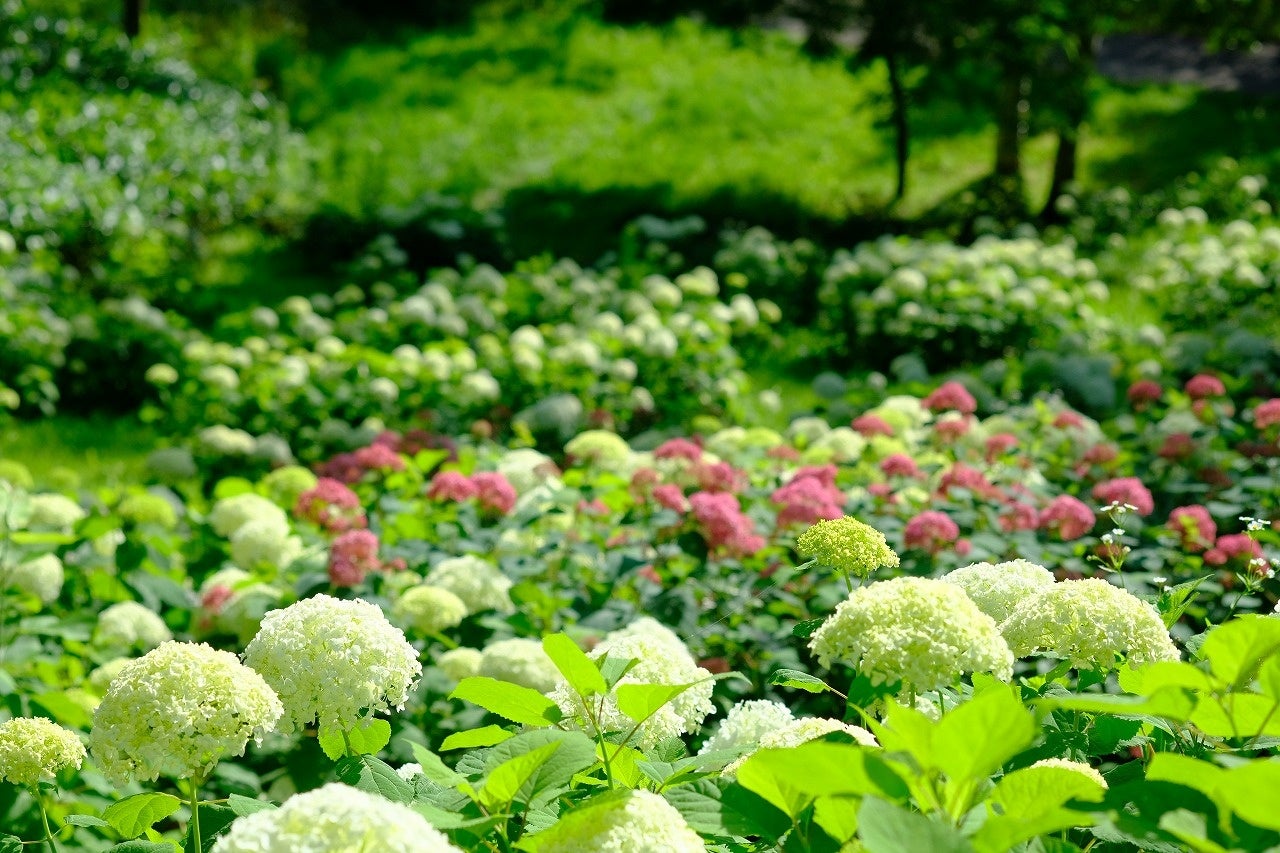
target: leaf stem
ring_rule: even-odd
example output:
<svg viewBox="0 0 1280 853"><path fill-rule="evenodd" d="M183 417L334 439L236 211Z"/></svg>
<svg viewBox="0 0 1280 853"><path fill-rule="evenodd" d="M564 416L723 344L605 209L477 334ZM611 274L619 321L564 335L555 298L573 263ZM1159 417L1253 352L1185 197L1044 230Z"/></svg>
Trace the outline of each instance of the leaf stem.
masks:
<svg viewBox="0 0 1280 853"><path fill-rule="evenodd" d="M36 801L42 821L45 836L45 840L51 853L58 853L58 849L49 822L43 798L39 792L38 788L33 788L32 793Z"/></svg>
<svg viewBox="0 0 1280 853"><path fill-rule="evenodd" d="M190 806L191 812L190 831L192 843L192 850L196 853L202 853L202 839L200 830L198 792L200 781L198 777L194 777L190 780Z"/></svg>

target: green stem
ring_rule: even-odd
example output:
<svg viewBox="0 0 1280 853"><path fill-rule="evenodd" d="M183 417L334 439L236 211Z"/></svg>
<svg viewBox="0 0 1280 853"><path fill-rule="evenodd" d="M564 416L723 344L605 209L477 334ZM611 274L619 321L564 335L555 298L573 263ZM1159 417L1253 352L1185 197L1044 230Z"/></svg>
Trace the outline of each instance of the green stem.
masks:
<svg viewBox="0 0 1280 853"><path fill-rule="evenodd" d="M344 743L346 756L353 756L356 754L351 743L347 729L344 726L341 730Z"/></svg>
<svg viewBox="0 0 1280 853"><path fill-rule="evenodd" d="M190 831L194 853L202 853L202 844L199 819L198 796L199 780L193 777L190 781L190 804L191 814Z"/></svg>
<svg viewBox="0 0 1280 853"><path fill-rule="evenodd" d="M38 790L33 788L32 793L36 801L41 817L47 845L52 853L57 853L58 849L49 823L43 799Z"/></svg>

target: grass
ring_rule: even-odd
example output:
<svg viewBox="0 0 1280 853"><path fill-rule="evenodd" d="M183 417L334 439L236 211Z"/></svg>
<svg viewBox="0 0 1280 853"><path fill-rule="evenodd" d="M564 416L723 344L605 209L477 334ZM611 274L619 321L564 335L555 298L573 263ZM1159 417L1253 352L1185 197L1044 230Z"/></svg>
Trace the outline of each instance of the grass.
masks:
<svg viewBox="0 0 1280 853"><path fill-rule="evenodd" d="M159 435L133 418L102 416L86 418L59 415L37 421L13 421L0 426L0 460L13 460L25 465L39 485L76 483L88 486L112 486L141 481L147 456L159 443Z"/></svg>

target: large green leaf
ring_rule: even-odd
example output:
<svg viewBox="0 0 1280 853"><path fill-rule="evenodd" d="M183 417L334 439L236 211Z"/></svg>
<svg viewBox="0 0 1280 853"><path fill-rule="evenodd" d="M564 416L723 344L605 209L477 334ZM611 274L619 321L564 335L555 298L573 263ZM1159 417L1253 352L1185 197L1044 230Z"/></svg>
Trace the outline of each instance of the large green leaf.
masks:
<svg viewBox="0 0 1280 853"><path fill-rule="evenodd" d="M1199 650L1199 656L1209 662L1211 669L1216 676L1239 689L1246 687L1256 678L1260 667L1265 660L1280 651L1280 619L1274 617L1246 614L1227 621L1208 632Z"/></svg>
<svg viewBox="0 0 1280 853"><path fill-rule="evenodd" d="M424 775L433 782L445 788L454 788L466 782L466 777L446 766L439 756L417 743L409 742L410 748L417 763L422 767Z"/></svg>
<svg viewBox="0 0 1280 853"><path fill-rule="evenodd" d="M517 849L534 853L549 849L555 849L569 839L587 834L591 828L600 825L602 813L623 804L627 799L633 795L632 791L616 790L595 796L585 801L562 816L561 820L545 831L526 836L516 845Z"/></svg>
<svg viewBox="0 0 1280 853"><path fill-rule="evenodd" d="M349 785L398 803L408 803L414 798L414 791L412 785L400 777L395 770L375 757L369 755L343 756L334 767L339 780Z"/></svg>
<svg viewBox="0 0 1280 853"><path fill-rule="evenodd" d="M564 633L548 635L542 639L543 648L570 686L578 693L584 697L608 692L609 688L596 662L589 658L573 640Z"/></svg>
<svg viewBox="0 0 1280 853"><path fill-rule="evenodd" d="M1092 815L1062 807L1070 801L1102 801L1106 789L1096 781L1083 773L1066 768L1049 766L1032 767L1014 771L1004 776L987 799L999 808L1001 813L988 818L973 839L974 846L984 853L1002 853L1020 843L1042 835L1070 827L1091 825L1096 821Z"/></svg>
<svg viewBox="0 0 1280 853"><path fill-rule="evenodd" d="M821 693L828 692L832 689L822 680L802 671L790 669L778 669L771 675L769 683L773 685L802 690L812 693Z"/></svg>
<svg viewBox="0 0 1280 853"><path fill-rule="evenodd" d="M519 790L534 774L560 747L560 743L552 742L515 756L500 764L488 774L479 793L479 803L489 812L504 810L514 801Z"/></svg>
<svg viewBox="0 0 1280 853"><path fill-rule="evenodd" d="M479 728L455 733L445 738L440 747L441 751L487 747L500 743L512 737L513 733L497 725L490 725Z"/></svg>
<svg viewBox="0 0 1280 853"><path fill-rule="evenodd" d="M1185 722L1190 719L1197 706L1197 697L1194 691L1184 687L1166 686L1155 689L1149 696L1137 696L1106 694L1080 694L1065 696L1048 696L1035 701L1041 707L1134 717L1149 716Z"/></svg>
<svg viewBox="0 0 1280 853"><path fill-rule="evenodd" d="M112 804L102 813L102 818L120 834L126 838L133 838L142 834L156 823L176 812L181 807L182 801L173 795L155 792L149 792L131 796Z"/></svg>
<svg viewBox="0 0 1280 853"><path fill-rule="evenodd" d="M933 740L936 723L919 711L890 701L884 723L873 721L869 723L880 744L889 752L902 752L911 756L923 768L932 768L936 766Z"/></svg>
<svg viewBox="0 0 1280 853"><path fill-rule="evenodd" d="M650 684L623 684L615 687L617 708L631 719L638 723L645 721L662 707L700 682L691 682L686 684L672 685Z"/></svg>
<svg viewBox="0 0 1280 853"><path fill-rule="evenodd" d="M391 728L389 721L373 718L363 721L347 732L344 741L344 729L336 726L321 728L318 737L319 745L330 760L336 761L347 753L346 745L349 740L353 754L363 754L376 755L390 742Z"/></svg>
<svg viewBox="0 0 1280 853"><path fill-rule="evenodd" d="M466 700L510 721L532 726L544 727L557 722L563 717L559 707L552 701L536 690L487 677L477 676L463 679L449 696Z"/></svg>
<svg viewBox="0 0 1280 853"><path fill-rule="evenodd" d="M875 797L866 797L858 812L859 837L868 853L903 853L908 850L926 853L970 853L973 849L958 829Z"/></svg>
<svg viewBox="0 0 1280 853"><path fill-rule="evenodd" d="M936 765L953 781L968 779L985 779L1033 742L1038 731L1031 713L1024 707L1014 690L1002 688L988 691L953 709L944 715L933 732L933 747L936 757Z"/></svg>
<svg viewBox="0 0 1280 853"><path fill-rule="evenodd" d="M1280 759L1255 759L1245 764L1232 768L1219 777L1215 798L1221 806L1230 810L1252 825L1274 831L1280 831L1280 811L1270 800L1269 794L1280 789Z"/></svg>
<svg viewBox="0 0 1280 853"><path fill-rule="evenodd" d="M495 746L484 753L484 769L491 777L499 766L520 756L551 746L557 747L545 761L541 762L520 786L514 797L515 802L525 804L530 810L538 808L567 789L574 776L596 765L597 761L597 743L581 731L563 731L556 729L542 729L519 734Z"/></svg>

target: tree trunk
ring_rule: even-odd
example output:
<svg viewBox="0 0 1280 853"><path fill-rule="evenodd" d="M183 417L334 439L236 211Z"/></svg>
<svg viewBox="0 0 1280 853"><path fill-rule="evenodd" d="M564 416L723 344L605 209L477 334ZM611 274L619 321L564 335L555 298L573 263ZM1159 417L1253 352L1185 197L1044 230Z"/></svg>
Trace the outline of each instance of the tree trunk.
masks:
<svg viewBox="0 0 1280 853"><path fill-rule="evenodd" d="M1071 88L1066 108L1066 124L1058 131L1058 145L1049 194L1041 214L1042 219L1057 219L1056 204L1068 185L1076 180L1080 131L1088 110L1087 86L1094 67L1093 33L1087 28L1077 34L1077 58L1067 85Z"/></svg>
<svg viewBox="0 0 1280 853"><path fill-rule="evenodd" d="M123 13L123 29L126 36L131 40L136 39L140 34L143 14L144 0L124 0Z"/></svg>
<svg viewBox="0 0 1280 853"><path fill-rule="evenodd" d="M907 97L896 52L890 51L885 56L892 98L893 112L893 121L895 129L895 148L897 172L894 202L899 201L905 196L907 185L907 170L909 154L909 119L907 109Z"/></svg>

